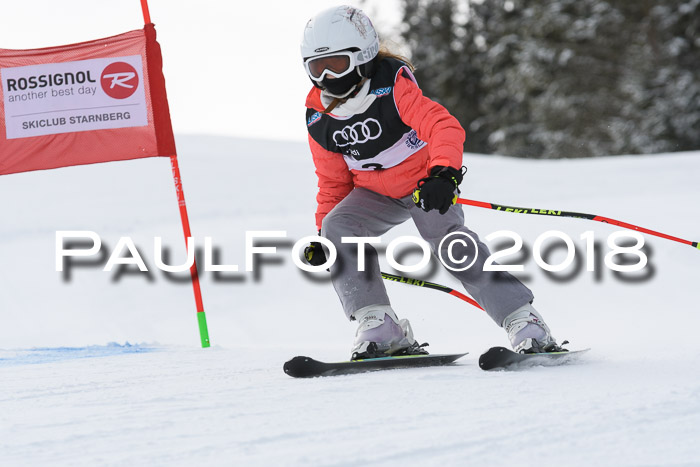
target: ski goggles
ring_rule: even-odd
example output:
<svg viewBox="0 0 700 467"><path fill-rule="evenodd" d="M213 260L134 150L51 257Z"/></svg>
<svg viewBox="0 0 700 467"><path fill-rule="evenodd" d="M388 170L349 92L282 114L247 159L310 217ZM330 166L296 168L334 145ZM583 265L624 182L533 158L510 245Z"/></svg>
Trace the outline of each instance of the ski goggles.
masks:
<svg viewBox="0 0 700 467"><path fill-rule="evenodd" d="M307 73L312 80L319 82L323 80L327 74L337 78L344 76L354 70L356 62L355 56L352 51L341 51L326 55L312 58L304 62Z"/></svg>

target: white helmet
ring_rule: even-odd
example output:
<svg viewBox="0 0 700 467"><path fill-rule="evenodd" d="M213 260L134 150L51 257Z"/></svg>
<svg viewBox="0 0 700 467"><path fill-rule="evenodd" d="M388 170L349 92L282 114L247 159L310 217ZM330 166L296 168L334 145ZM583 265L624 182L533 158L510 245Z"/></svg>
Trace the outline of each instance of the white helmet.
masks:
<svg viewBox="0 0 700 467"><path fill-rule="evenodd" d="M348 75L356 69L356 73L341 80L347 83L354 81L351 85L351 90L361 77L371 77L371 61L377 56L379 49L379 43L378 36L369 18L360 10L350 6L345 5L327 9L322 11L308 21L305 28L301 45L301 53L307 73L316 86L327 88L329 83L327 75L337 78L331 83L337 88L340 83L337 79Z"/></svg>

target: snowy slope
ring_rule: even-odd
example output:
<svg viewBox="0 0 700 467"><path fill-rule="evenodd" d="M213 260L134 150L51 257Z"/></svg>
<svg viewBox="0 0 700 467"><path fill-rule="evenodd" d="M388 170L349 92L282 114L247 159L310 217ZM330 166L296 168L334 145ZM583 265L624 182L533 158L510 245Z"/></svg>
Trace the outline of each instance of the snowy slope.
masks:
<svg viewBox="0 0 700 467"><path fill-rule="evenodd" d="M481 312L446 294L399 284L386 284L398 314L410 319L419 340L431 342L432 352L470 351L458 368L422 369L316 380L292 380L280 371L283 361L300 353L331 360L346 359L355 327L346 321L325 275L311 281L290 261L291 244L314 231L315 175L304 144L181 135L177 140L192 229L199 246L208 235L221 252L220 263L240 265L241 273L225 273L223 281L203 272L202 285L213 348L199 349L192 291L188 281L172 282L154 267L153 237L160 236L172 252L171 264L185 261L184 247L168 160L150 159L0 177L0 321L0 465L188 465L205 462L214 465L403 465L511 465L526 462L583 465L700 465L700 394L697 289L700 252L677 243L646 236L653 275L640 283L625 283L603 267L599 275L580 270L570 281L557 282L543 275L529 255L523 274L556 337L593 350L583 365L506 373L485 373L476 366L477 354L491 346L507 344L506 334ZM466 154L469 170L462 196L495 203L600 214L693 240L700 240L700 225L694 205L699 196L700 152L586 160L530 161ZM59 230L95 230L110 249L123 236L131 236L153 272L118 276L95 266L75 268L68 281L55 268L55 233ZM551 229L571 235L582 256L585 244L579 235L590 230L602 244L617 228L587 221L511 214L466 207L467 223L483 237L498 230L515 230L530 248L538 236ZM287 236L254 274L245 272L245 231L286 230ZM400 235L417 234L408 223L387 234L383 244ZM429 280L457 287L449 275L441 271Z"/></svg>

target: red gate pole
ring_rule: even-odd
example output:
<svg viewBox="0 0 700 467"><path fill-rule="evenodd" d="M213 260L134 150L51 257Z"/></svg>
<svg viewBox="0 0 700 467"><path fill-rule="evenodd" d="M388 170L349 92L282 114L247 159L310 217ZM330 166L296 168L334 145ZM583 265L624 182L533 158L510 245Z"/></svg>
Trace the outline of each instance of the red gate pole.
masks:
<svg viewBox="0 0 700 467"><path fill-rule="evenodd" d="M150 24L151 22L150 15L148 7L147 0L141 0L141 4L144 20L144 24Z"/></svg>
<svg viewBox="0 0 700 467"><path fill-rule="evenodd" d="M190 273L194 292L201 343L202 347L206 348L210 346L207 323L203 303L196 261L195 259L190 269ZM176 154L170 157L173 178L175 186L183 229L186 243L189 238L192 237L189 222L184 194L179 167Z"/></svg>
<svg viewBox="0 0 700 467"><path fill-rule="evenodd" d="M195 259L190 269L190 273L193 287L201 342L203 348L210 347L210 344L200 285L197 267ZM180 172L176 153L170 156L172 172L180 213L181 220L186 244L187 245L188 239L192 237L188 216ZM141 0L141 5L145 24L150 24L151 20L147 2L147 0Z"/></svg>

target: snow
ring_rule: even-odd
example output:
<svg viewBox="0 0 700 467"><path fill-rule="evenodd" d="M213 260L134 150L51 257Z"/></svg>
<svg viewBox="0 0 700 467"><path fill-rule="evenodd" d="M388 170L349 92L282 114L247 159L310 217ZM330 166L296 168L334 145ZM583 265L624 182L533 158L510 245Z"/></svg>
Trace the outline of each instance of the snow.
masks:
<svg viewBox="0 0 700 467"><path fill-rule="evenodd" d="M482 312L447 294L400 284L386 283L398 316L409 318L419 340L430 342L433 353L470 352L456 367L417 369L308 380L293 380L282 372L282 362L298 354L330 361L347 359L355 327L345 319L325 272L312 281L293 265L289 251L296 240L314 233L315 181L312 163L305 144L196 135L177 135L180 163L192 228L198 247L208 235L220 252L219 263L240 265L239 273L202 273L202 289L213 348L200 349L191 284L172 281L154 267L153 237L160 236L171 251L170 264L185 262L184 244L168 159L150 159L12 175L0 178L0 284L0 465L323 465L510 465L527 463L581 465L700 465L700 354L697 285L700 253L682 244L645 235L652 277L637 283L623 282L599 263L599 274L582 270L567 282L554 282L537 268L530 253L524 259L526 284L534 290L537 306L559 340L569 339L571 348L593 348L580 365L513 372L482 372L476 363L479 354L493 345L507 345L506 335ZM535 161L465 154L469 172L463 185L463 197L507 205L586 212L610 217L695 241L700 240L696 201L699 195L700 152L575 160ZM152 272L118 275L95 265L73 268L68 281L55 268L56 230L91 230L101 235L107 257L121 236L131 236ZM511 214L465 206L467 224L483 237L499 230L516 231L530 249L538 235L557 229L571 236L583 260L583 232L592 231L606 253L605 239L619 228L583 220ZM245 272L245 231L286 231L286 239L270 240L279 248L252 272ZM401 235L416 235L415 228L406 223L383 237L382 245ZM461 290L450 276L441 270L429 279Z"/></svg>

